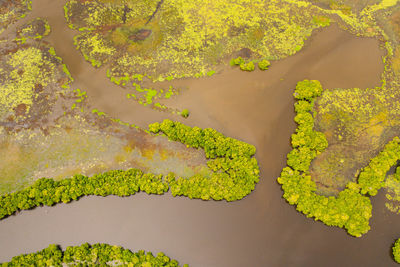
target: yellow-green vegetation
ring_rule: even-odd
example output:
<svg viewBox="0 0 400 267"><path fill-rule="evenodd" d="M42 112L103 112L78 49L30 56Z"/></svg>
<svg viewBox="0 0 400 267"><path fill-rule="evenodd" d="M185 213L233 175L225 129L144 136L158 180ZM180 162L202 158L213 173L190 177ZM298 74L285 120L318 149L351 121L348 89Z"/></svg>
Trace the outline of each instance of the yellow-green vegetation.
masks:
<svg viewBox="0 0 400 267"><path fill-rule="evenodd" d="M110 43L105 40L103 40L99 34L90 35L89 33L79 35L74 38L74 43L81 51L86 60L90 61L93 66L98 67L107 62L111 56L115 53L116 49L112 47Z"/></svg>
<svg viewBox="0 0 400 267"><path fill-rule="evenodd" d="M396 136L393 140L386 144L384 150L371 160L368 166L364 168L358 177L358 182L361 187L361 194L368 194L374 196L379 192L377 191L384 186L384 182L387 174L391 167L395 165L400 159L400 139Z"/></svg>
<svg viewBox="0 0 400 267"><path fill-rule="evenodd" d="M320 27L325 27L329 26L331 21L330 21L329 17L323 16L314 16L313 18L313 22L317 25L322 26Z"/></svg>
<svg viewBox="0 0 400 267"><path fill-rule="evenodd" d="M384 69L381 80L382 84L378 87L365 89L355 88L341 89L341 88L326 90L316 104L316 110L315 127L326 135L328 140L331 145L313 161L311 168L312 177L317 183L317 192L329 195L337 194L350 181L355 181L360 168L366 165L371 158L377 155L386 143L399 133L400 122L399 118L400 98L399 90L400 74L400 54L399 50L400 30L397 23L400 13L400 7L396 1L370 1L366 0L359 3L352 1L331 1L331 13L336 12L343 20L343 26L359 35L368 36L375 36L381 40L382 46L386 51L386 55L383 57ZM347 13L341 9L344 5L351 7ZM330 1L319 1L324 3Z"/></svg>
<svg viewBox="0 0 400 267"><path fill-rule="evenodd" d="M400 182L397 178L398 174L394 175L396 176L391 175L387 178L385 182L386 195L386 201L385 205L387 209L394 213L400 214Z"/></svg>
<svg viewBox="0 0 400 267"><path fill-rule="evenodd" d="M246 56L246 61L239 65L242 70L253 71L257 62L261 60L258 67L263 70L269 68L267 62L294 54L303 47L304 42L314 29L329 24L329 19L324 19L319 8L312 6L305 6L281 0L277 1L269 1L259 0L250 2L246 0L190 1L186 0L142 1L83 1L71 0L64 6L65 16L70 27L81 32L74 38L76 47L81 51L86 60L96 67L107 65L107 75L112 81L121 86L135 89L136 93L131 93L126 96L145 106L147 105L155 109L179 114L180 112L159 103L153 103L152 98L167 98L161 91L152 88L144 89L140 88L143 77L154 82L186 77L212 76L216 64L222 64L227 56L236 54Z"/></svg>
<svg viewBox="0 0 400 267"><path fill-rule="evenodd" d="M356 177L358 182L348 182L345 189L339 192L338 196L323 196L316 193L316 184L309 169L312 161L328 147L328 142L323 133L314 130L314 119L316 111L314 107L315 99L322 95L322 85L317 81L305 80L297 84L294 95L297 100L295 107L296 115L294 120L298 125L296 133L292 135L292 145L293 149L287 156L287 166L283 170L278 180L284 191L283 197L292 205L296 205L297 210L330 226L336 226L345 228L349 234L358 237L370 230L369 219L372 214L372 206L369 197L376 195L379 189L383 187L387 172L400 161L400 138L396 137L384 146L383 150L369 162L368 166L364 167Z"/></svg>
<svg viewBox="0 0 400 267"><path fill-rule="evenodd" d="M180 177L176 179L174 175L167 179L173 196L185 196L191 198L197 198L205 200L211 200L209 199L232 201L239 200L251 193L259 179L259 167L256 159L253 157L256 151L255 147L244 142L231 138L225 136L211 128L201 129L197 127L190 127L178 122L174 122L169 120L165 120L161 123L154 123L149 125L149 129L153 133L163 132L171 141L178 141L189 147L204 149L207 160L208 158L207 166L212 170L211 177L204 176L200 173L193 176L187 179Z"/></svg>
<svg viewBox="0 0 400 267"><path fill-rule="evenodd" d="M19 210L24 210L43 205L51 206L61 202L68 203L85 195L109 196L107 195L128 196L141 191L151 194L157 194L162 195L170 189L173 196L182 196L206 200L220 200L233 201L242 199L252 191L259 180L259 169L257 161L254 157L255 147L249 144L225 136L211 128L203 129L196 127L192 128L181 123L166 120L161 123L155 123L148 126L152 133L164 132L171 141L178 141L190 147L203 149L208 160L207 165L211 171L211 175L203 171L198 173L187 179L180 177L176 178L176 174L172 172L165 176L151 173L143 173L140 169L113 170L91 176L79 175L58 180L43 178L37 180L31 185L17 191L0 195L0 219L12 214ZM63 163L66 158L61 156ZM68 144L72 140L66 140ZM83 142L79 140L81 147ZM60 153L56 153L58 158ZM149 157L153 157L152 152Z"/></svg>
<svg viewBox="0 0 400 267"><path fill-rule="evenodd" d="M65 15L70 27L80 32L75 38L75 44L87 60L97 67L107 64L107 76L114 82L122 86L135 89L136 93L129 93L127 97L155 109L179 114L179 112L159 103L153 103L153 98L165 98L160 91L152 88L141 89L142 78L154 81L162 81L185 77L199 77L211 74L216 64L222 64L227 57L233 57L231 64L239 66L242 70L253 71L257 65L262 70L267 70L270 60L277 60L294 54L304 46L304 42L316 28L329 26L331 22L336 21L342 26L359 35L368 36L385 36L373 17L379 12L392 7L395 1L365 1L357 6L363 8L358 10L348 1L319 1L315 4L306 1L280 0L271 1L259 0L250 2L246 0L190 1L186 0L144 1L107 1L103 0L89 1L70 0L64 7Z"/></svg>
<svg viewBox="0 0 400 267"><path fill-rule="evenodd" d="M180 112L177 109L171 108L157 102L154 102L154 100L168 99L175 95L179 95L179 89L176 89L171 86L169 86L168 90L160 89L158 90L150 88L142 88L140 84L133 82L132 85L133 89L137 92L127 94L127 98L132 99L136 101L140 104L144 106L150 106L154 109L162 111L167 111L176 114ZM122 82L122 87L126 87L126 82Z"/></svg>
<svg viewBox="0 0 400 267"><path fill-rule="evenodd" d="M32 118L36 116L42 116L49 111L50 107L56 100L58 94L62 94L64 90L59 89L48 95L50 91L57 87L67 88L72 79L68 70L62 63L61 59L55 55L54 49L45 44L41 44L35 39L26 39L26 43L22 45L14 42L7 41L6 44L10 52L0 54L0 120L15 118L21 120L24 118ZM40 108L30 110L33 105L40 105ZM45 103L43 103L45 97L49 100Z"/></svg>
<svg viewBox="0 0 400 267"><path fill-rule="evenodd" d="M392 248L392 251L394 259L397 263L400 263L400 239L397 239L394 244Z"/></svg>
<svg viewBox="0 0 400 267"><path fill-rule="evenodd" d="M125 169L132 165L139 167L143 170L150 170L157 174L175 171L177 175L184 177L194 176L196 169L206 167L199 154L180 151L170 153L174 147L159 141L155 144L150 137L140 137L140 145L126 137L130 134L139 136L145 134L132 128L137 126L113 120L97 110L97 117L92 114L86 101L87 93L80 89L73 90L68 87L72 78L67 68L56 54L55 49L35 38L27 38L24 44L9 40L0 49L7 52L0 55L0 101L1 116L0 139L0 193L11 192L25 187L41 177L52 177L57 180L79 173L86 174L97 173L116 168ZM143 155L142 146L148 145L154 156L151 160ZM168 158L162 157L161 149L169 152ZM172 89L163 93L170 97L173 93ZM21 28L33 29L27 24ZM41 20L34 20L32 24L39 23ZM117 122L110 126L113 121Z"/></svg>
<svg viewBox="0 0 400 267"><path fill-rule="evenodd" d="M26 130L13 134L0 133L0 177L2 177L0 184L0 193L8 193L25 187L42 177L53 177L56 181L80 173L86 175L102 172L112 169L126 169L134 166L139 167L143 170L148 170L156 174L167 174L172 171L181 177L190 177L202 170L205 176L209 175L211 171L202 160L202 153L195 153L183 154L184 151L174 151L175 146L165 145L159 137L140 138L142 144L136 144L135 139L124 138L124 134L135 134L137 126L114 120L122 126L117 127L119 134L114 134L110 129L100 129L96 126L92 126L84 117L86 113L81 113L72 117L64 115L55 126L50 128L47 134L43 133L40 129L32 130ZM104 113L94 108L91 112L102 118L102 124L110 118ZM77 110L81 108L82 101L77 104ZM86 95L81 90L81 96ZM151 159L147 154L152 154ZM165 153L169 154L166 158Z"/></svg>
<svg viewBox="0 0 400 267"><path fill-rule="evenodd" d="M250 50L249 59L279 59L295 53L304 45L304 41L316 27L326 26L326 20L316 16L323 16L320 8L309 5L285 1L267 1L259 0L250 2L246 0L233 1L229 0L208 1L168 0L162 1L158 7L158 1L81 1L71 0L65 6L65 15L71 28L83 31L76 39L77 46L88 59L97 66L105 63L109 60L109 66L112 77L130 77L137 73L143 74L154 81L167 78L194 77L200 73L204 75L213 68L213 65L222 63L223 58L234 53L239 53L244 49Z"/></svg>
<svg viewBox="0 0 400 267"><path fill-rule="evenodd" d="M23 25L18 28L16 34L10 36L16 36L14 40L5 40L0 50L0 121L7 121L8 126L20 124L27 128L33 124L40 124L40 121L44 122L53 105L57 100L59 96L67 93L70 84L73 80L66 66L62 62L61 58L56 55L54 48L50 47L46 42L42 42L39 40L50 32L50 28L46 20L38 18L31 21Z"/></svg>
<svg viewBox="0 0 400 267"><path fill-rule="evenodd" d="M35 47L30 47L26 48L22 48L13 53L2 56L0 68L0 117L4 117L7 113L11 111L19 105L24 104L27 106L27 112L34 101L35 96L34 91L35 85L39 82L44 87L56 82L54 72L56 72L56 63L50 61L48 56L41 50Z"/></svg>
<svg viewBox="0 0 400 267"><path fill-rule="evenodd" d="M16 256L9 262L2 263L1 266L5 267L22 266L120 266L163 267L179 267L179 263L175 260L171 259L160 251L155 257L151 252L146 252L142 250L134 252L119 246L118 246L99 243L91 245L86 243L79 246L68 246L64 251L57 245L52 244L48 247L38 252ZM189 267L186 263L183 267Z"/></svg>
<svg viewBox="0 0 400 267"><path fill-rule="evenodd" d="M231 59L230 64L232 66L239 66L241 70L246 71L254 71L255 67L255 65L253 61L250 61L246 62L246 60L239 56L239 57ZM263 59L259 61L258 62L258 66L260 70L267 70L271 64L270 61L266 60L267 59Z"/></svg>
<svg viewBox="0 0 400 267"><path fill-rule="evenodd" d="M0 156L1 160L0 167L0 175L2 178L0 186L0 192L10 192L30 184L36 179L46 176L50 176L59 179L67 177L76 173L90 173L107 169L112 163L113 157L122 151L127 141L122 140L114 136L108 136L89 126L83 119L65 117L62 122L62 126L56 127L47 135L40 130L26 130L18 133L0 136ZM132 159L137 153L129 153L125 155L126 160ZM123 161L118 167L124 167Z"/></svg>
<svg viewBox="0 0 400 267"><path fill-rule="evenodd" d="M312 114L315 99L322 94L322 86L317 80L305 80L297 84L294 96L298 101L295 106L296 115L294 120L298 125L296 133L292 135L292 145L293 149L287 156L287 166L282 171L278 181L282 186L284 193L283 197L292 205L296 205L296 209L304 214L308 217L312 217L330 226L336 226L345 228L352 236L360 236L365 233L370 229L368 221L371 216L372 207L368 198L360 194L360 185L353 183L349 183L346 189L339 193L338 197L327 197L316 194L316 184L312 179L308 171L312 160L319 154L325 150L328 145L326 138L322 133L314 130L314 117Z"/></svg>
<svg viewBox="0 0 400 267"><path fill-rule="evenodd" d="M271 63L268 60L264 59L262 60L259 62L258 61L258 66L260 70L267 70L269 67Z"/></svg>
<svg viewBox="0 0 400 267"><path fill-rule="evenodd" d="M398 0L383 0L379 2L379 3L371 5L365 8L362 12L362 13L367 14L370 16L371 16L371 14L377 11L387 9L387 8L395 6L398 2Z"/></svg>
<svg viewBox="0 0 400 267"><path fill-rule="evenodd" d="M87 97L87 95L86 91L82 91L78 88L74 90L73 90L77 98L71 107L71 109L75 109L79 103L83 102ZM81 112L83 112L83 107L80 108Z"/></svg>
<svg viewBox="0 0 400 267"><path fill-rule="evenodd" d="M181 116L185 118L187 118L188 117L190 113L188 109L183 109L181 112Z"/></svg>
<svg viewBox="0 0 400 267"><path fill-rule="evenodd" d="M356 88L348 89L338 89L326 90L316 102L316 112L315 126L319 131L324 132L331 146L327 150L320 154L312 164L311 171L313 175L313 179L318 182L318 192L326 194L336 194L345 187L349 181L355 181L357 174L357 170L366 165L370 159L376 155L388 141L398 134L400 123L399 117L400 95L397 87L382 87L373 89L360 89Z"/></svg>
<svg viewBox="0 0 400 267"><path fill-rule="evenodd" d="M17 36L15 39L18 43L23 44L25 43L27 39L41 39L45 36L47 36L50 32L50 27L46 19L40 18L36 18L21 27L17 30Z"/></svg>
<svg viewBox="0 0 400 267"><path fill-rule="evenodd" d="M122 77L116 78L112 76L109 70L107 70L107 77L109 77L111 81L120 86L124 88L128 88L135 91L135 93L129 93L126 95L128 99L132 99L136 101L140 104L144 106L149 106L156 110L167 111L172 113L179 114L179 112L177 109L171 108L157 102L154 102L154 100L168 99L174 96L179 94L180 90L172 87L171 84L168 89L169 90L148 88L143 88L140 83L143 80L144 76L140 74L137 74L131 77L135 80L133 83L129 77ZM165 80L169 81L173 79L173 76L168 76ZM211 71L210 75L214 74Z"/></svg>
<svg viewBox="0 0 400 267"><path fill-rule="evenodd" d="M14 23L18 20L26 16L26 15L31 9L31 4L32 4L31 0L15 0L13 1L4 1L0 2L0 34L10 25Z"/></svg>

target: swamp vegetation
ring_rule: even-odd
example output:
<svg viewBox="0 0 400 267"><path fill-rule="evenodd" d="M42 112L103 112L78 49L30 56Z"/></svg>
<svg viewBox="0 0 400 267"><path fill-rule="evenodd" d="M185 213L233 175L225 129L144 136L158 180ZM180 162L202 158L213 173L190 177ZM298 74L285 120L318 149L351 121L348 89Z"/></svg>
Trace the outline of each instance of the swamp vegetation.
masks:
<svg viewBox="0 0 400 267"><path fill-rule="evenodd" d="M179 265L176 260L172 260L162 252L158 253L155 257L151 252L137 251L139 252L132 252L119 246L113 246L106 244L95 244L91 245L86 243L80 246L69 246L63 251L58 245L52 245L38 252L34 253L26 254L14 257L10 262L4 263L1 265L5 267L18 266L100 266L110 265L115 266L137 266L148 267L155 266L178 267ZM189 266L185 264L184 266Z"/></svg>
<svg viewBox="0 0 400 267"><path fill-rule="evenodd" d="M172 196L185 196L191 199L236 201L245 198L256 188L265 163L255 159L255 146L226 136L210 127L196 127L199 114L190 106L178 107L172 104L192 88L176 86L181 79L212 79L224 73L228 64L251 74L261 71L271 72L278 62L305 50L315 31L334 24L357 36L375 38L385 52L380 86L368 88L326 88L311 77L302 77L295 87L295 120L297 127L291 138L292 151L287 154L287 160L278 180L283 190L283 197L300 212L327 225L344 228L351 236L362 237L371 229L373 214L372 198L383 188L388 210L399 213L400 203L400 183L398 171L387 176L389 172L397 167L400 157L399 121L400 43L399 17L400 5L394 0L332 1L248 0L188 1L184 0L138 1L118 0L66 1L62 3L65 22L74 34L72 43L92 68L101 69L110 82L124 90L125 97L159 113L159 122L151 123L147 131L132 122L109 115L90 101L94 97L81 86L77 87L69 69L48 39L52 26L46 18L30 17L28 12L34 12L34 1L0 2L0 93L0 218L6 217L18 211L40 206L51 206L60 202L68 203L88 195L104 196L113 195L123 197L142 192L159 195L170 191ZM46 265L77 262L91 264L107 264L112 261L135 266L178 266L163 254L155 256L143 252L133 253L118 247L99 244L91 246L86 244L79 247L70 247L63 251L55 245L36 253L16 257L4 266L16 266L21 263ZM397 240L393 248L394 259L398 262L399 246ZM257 148L258 154L269 147ZM177 120L188 120L187 126Z"/></svg>

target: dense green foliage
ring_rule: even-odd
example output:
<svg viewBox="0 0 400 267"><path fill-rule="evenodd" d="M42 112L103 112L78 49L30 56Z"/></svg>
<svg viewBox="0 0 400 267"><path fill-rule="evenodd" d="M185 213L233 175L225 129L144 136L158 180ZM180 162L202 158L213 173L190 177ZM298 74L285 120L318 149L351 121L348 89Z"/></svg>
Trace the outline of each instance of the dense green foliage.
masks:
<svg viewBox="0 0 400 267"><path fill-rule="evenodd" d="M394 244L392 248L393 255L394 259L397 263L400 263L400 239L397 239Z"/></svg>
<svg viewBox="0 0 400 267"><path fill-rule="evenodd" d="M321 95L323 90L321 85L319 81L313 80L305 80L297 83L294 95L295 98L299 100L305 100L310 102L315 98Z"/></svg>
<svg viewBox="0 0 400 267"><path fill-rule="evenodd" d="M251 61L247 63L240 64L240 69L244 71L254 71L255 67L254 63Z"/></svg>
<svg viewBox="0 0 400 267"><path fill-rule="evenodd" d="M201 129L197 127L190 127L178 122L173 122L169 120L165 120L161 123L154 123L149 126L151 132L155 133L162 132L171 140L180 142L194 148L203 148L208 160L207 164L213 172L211 178L196 175L188 179L181 178L173 179L169 181L172 194L175 196L180 195L188 196L190 198L200 198L206 200L210 199L219 200L224 199L228 201L232 201L240 199L247 195L255 188L255 184L259 181L259 168L256 160L253 156L256 151L255 147L246 143L224 136L212 128Z"/></svg>
<svg viewBox="0 0 400 267"><path fill-rule="evenodd" d="M255 65L253 61L246 62L242 57L239 57L231 59L230 64L232 66L239 66L241 70L246 71L254 71L255 67ZM260 70L266 70L268 69L270 65L270 61L269 61L265 59L258 62L258 66Z"/></svg>
<svg viewBox="0 0 400 267"><path fill-rule="evenodd" d="M145 174L139 170L135 169L131 169L126 171L118 170L111 171L89 177L82 175L78 175L58 181L51 179L43 178L38 180L32 185L22 190L12 193L0 196L0 219L8 215L12 214L18 210L24 210L43 205L51 206L57 203L62 202L67 203L73 200L76 200L82 196L87 195L107 196L108 195L127 196L135 194L136 192L143 191L149 194L162 194L168 190L168 183L162 181L162 176L156 176L152 174Z"/></svg>
<svg viewBox="0 0 400 267"><path fill-rule="evenodd" d="M246 71L254 71L255 67L254 63L252 61L248 62L246 62L242 57L238 57L236 58L235 58L230 61L230 65L233 66L239 66L241 70Z"/></svg>
<svg viewBox="0 0 400 267"><path fill-rule="evenodd" d="M17 266L72 266L135 266L139 267L164 266L175 267L180 266L176 260L172 260L162 252L158 253L156 257L150 252L145 252L141 250L137 252L132 252L119 246L114 246L99 243L92 245L86 243L80 246L68 246L64 252L58 245L52 245L38 252L16 256L9 262L1 264L6 267ZM184 266L188 266L186 263Z"/></svg>
<svg viewBox="0 0 400 267"><path fill-rule="evenodd" d="M395 165L400 159L400 138L396 137L386 145L383 151L379 153L379 155L372 159L367 167L365 167L359 176L358 181L361 187L361 193L366 194L373 196L377 194L378 190L384 186L384 181L387 173L393 165Z"/></svg>
<svg viewBox="0 0 400 267"><path fill-rule="evenodd" d="M297 84L294 96L298 100L295 106L296 115L295 120L298 125L296 133L292 135L292 145L294 149L289 153L287 163L289 167L284 168L278 181L282 186L284 193L283 197L292 205L297 205L296 209L306 215L321 221L327 225L334 226L343 227L347 229L348 233L354 236L360 236L369 230L369 219L371 216L372 207L369 198L360 194L360 186L355 183L349 183L344 191L339 193L338 197L327 197L316 194L316 185L309 174L308 171L312 160L329 145L323 133L319 132L313 130L314 123L314 119L311 113L315 98L321 95L322 91L322 86L318 81L306 80Z"/></svg>
<svg viewBox="0 0 400 267"><path fill-rule="evenodd" d="M183 109L180 114L181 114L182 117L187 118L188 117L190 113L188 109Z"/></svg>
<svg viewBox="0 0 400 267"><path fill-rule="evenodd" d="M262 61L258 62L258 66L260 70L267 70L269 68L270 64L270 62L268 60L264 59L265 60L260 60Z"/></svg>
<svg viewBox="0 0 400 267"><path fill-rule="evenodd" d="M245 63L245 61L242 57L239 57L231 59L230 64L232 66L240 66L240 65Z"/></svg>
<svg viewBox="0 0 400 267"><path fill-rule="evenodd" d="M256 159L252 157L255 153L255 147L245 143L225 136L213 129L208 128L203 130L197 127L192 128L181 123L165 120L164 122L151 124L150 130L156 133L162 130L172 141L178 141L195 148L204 148L206 156L209 160L207 164L213 172L210 178L198 174L188 179L180 178L176 179L174 172L166 176L144 173L138 169L120 170L114 170L91 176L78 175L58 181L46 178L39 179L32 185L22 190L0 196L0 219L12 214L19 210L25 210L42 205L51 206L60 202L67 203L86 195L109 196L107 195L127 196L143 191L149 194L163 194L170 189L174 197L182 195L191 198L222 200L232 201L241 199L252 191L259 180L259 169Z"/></svg>
<svg viewBox="0 0 400 267"><path fill-rule="evenodd" d="M287 156L287 163L288 167L284 168L278 180L284 191L283 197L292 205L297 205L297 210L326 224L332 226L344 227L353 236L360 236L370 229L369 222L372 212L372 206L370 200L365 194L374 196L384 184L385 177L390 168L400 160L400 140L397 136L385 146L382 152L370 161L369 165L362 169L358 177L358 183L349 182L343 191L336 197L327 197L316 194L316 185L309 174L309 168L313 159L327 148L328 143L323 133L314 130L314 118L312 114L315 98L322 94L322 86L318 81L310 80L304 80L297 84L294 96L297 100L295 104L296 115L294 120L298 125L296 133L292 135L291 142L293 149Z"/></svg>

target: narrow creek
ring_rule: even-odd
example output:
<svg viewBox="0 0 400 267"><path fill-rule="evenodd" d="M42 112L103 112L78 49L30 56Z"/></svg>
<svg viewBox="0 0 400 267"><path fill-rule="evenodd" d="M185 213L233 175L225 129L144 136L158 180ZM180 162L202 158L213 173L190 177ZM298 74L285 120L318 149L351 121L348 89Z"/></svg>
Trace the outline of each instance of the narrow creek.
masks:
<svg viewBox="0 0 400 267"><path fill-rule="evenodd" d="M62 57L75 80L73 87L87 90L90 103L98 109L123 120L144 127L149 123L167 118L183 121L190 126L212 127L225 134L253 144L257 147L257 158L261 168L261 180L255 191L243 200L231 203L174 198L169 194L162 196L150 196L141 193L135 196L123 198L113 197L85 197L79 201L26 211L0 221L0 262L10 260L12 256L42 249L52 242L64 246L100 242L121 245L132 250L146 249L156 253L162 251L181 262L197 266L219 267L234 266L396 266L390 255L390 247L394 239L400 235L400 217L392 214L384 209L384 197L382 193L373 198L373 216L371 220L371 231L361 238L352 238L342 229L326 226L299 213L282 198L282 191L276 180L285 164L286 155L290 150L289 138L295 129L292 93L298 80L319 79L325 88L373 87L379 85L383 53L376 40L352 36L334 25L313 34L299 53L278 62L273 62L269 71L248 73L229 67L212 77L174 81L173 85L188 89L168 103L179 108L188 107L192 113L187 120L165 113L161 113L142 106L126 98L126 91L113 84L106 78L104 69L95 69L74 49L72 37L76 32L68 28L64 20L62 7L65 1L33 0L33 10L24 20L39 16L47 18L52 28L52 33L46 38L55 48L58 55Z"/></svg>

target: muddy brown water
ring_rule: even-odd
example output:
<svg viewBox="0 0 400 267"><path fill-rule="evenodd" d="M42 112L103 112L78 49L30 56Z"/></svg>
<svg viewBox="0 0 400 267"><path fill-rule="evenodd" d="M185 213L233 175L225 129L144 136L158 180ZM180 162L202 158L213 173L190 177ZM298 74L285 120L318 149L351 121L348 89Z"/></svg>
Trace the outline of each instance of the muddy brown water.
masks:
<svg viewBox="0 0 400 267"><path fill-rule="evenodd" d="M384 209L384 196L382 192L373 198L373 216L371 220L371 232L360 238L353 238L337 227L328 227L299 213L282 199L282 191L276 180L285 164L286 155L290 150L289 139L295 128L292 93L297 81L304 79L319 79L325 88L338 87L371 87L379 85L380 73L384 70L380 59L383 54L375 39L357 38L339 29L335 25L312 35L305 48L295 55L278 62L273 62L269 71L247 73L227 67L220 73L210 78L198 79L187 79L173 83L190 88L172 102L177 108L190 107L191 115L184 123L192 126L213 127L227 135L252 143L257 147L257 157L261 170L261 179L254 192L242 200L231 203L174 198L169 194L162 196L150 196L141 193L131 197L85 197L78 201L68 204L59 204L53 207L42 207L20 213L0 221L0 261L10 260L12 256L39 250L54 242L64 246L100 242L121 245L132 250L144 249L156 253L161 251L183 263L188 263L192 266L362 266L396 266L390 255L390 246L400 234L400 217L392 214ZM126 121L145 127L148 123L166 118L183 120L172 115L157 112L141 106L125 98L126 92L107 80L104 69L96 70L90 66L73 46L72 36L76 33L67 28L63 18L62 7L63 1L40 0L33 2L33 11L26 19L39 15L48 18L53 31L46 39L53 44L58 55L62 56L76 81L73 86L87 90L91 103L100 110Z"/></svg>

